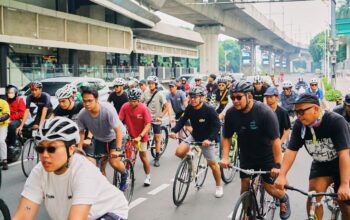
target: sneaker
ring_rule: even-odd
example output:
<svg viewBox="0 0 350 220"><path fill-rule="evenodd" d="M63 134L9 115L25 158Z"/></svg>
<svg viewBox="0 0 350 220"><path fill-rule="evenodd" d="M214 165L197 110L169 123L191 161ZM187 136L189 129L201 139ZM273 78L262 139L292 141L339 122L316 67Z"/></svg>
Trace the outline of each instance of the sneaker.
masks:
<svg viewBox="0 0 350 220"><path fill-rule="evenodd" d="M2 170L8 170L8 167L7 160L3 160L2 163Z"/></svg>
<svg viewBox="0 0 350 220"><path fill-rule="evenodd" d="M286 194L285 193L285 197L284 201L281 201L280 199L280 218L283 220L285 220L289 218L291 214L290 204L288 195Z"/></svg>
<svg viewBox="0 0 350 220"><path fill-rule="evenodd" d="M155 167L159 167L160 166L159 159L160 158L155 158L154 161L154 165Z"/></svg>
<svg viewBox="0 0 350 220"><path fill-rule="evenodd" d="M128 170L125 170L125 172L121 174L121 181L119 187L119 188L121 191L125 191L128 187L128 183L127 181L128 177L129 173L128 175Z"/></svg>
<svg viewBox="0 0 350 220"><path fill-rule="evenodd" d="M147 176L144 182L144 186L146 186L147 187L151 185L151 178L148 176Z"/></svg>
<svg viewBox="0 0 350 220"><path fill-rule="evenodd" d="M216 186L215 196L216 198L220 198L223 197L224 193L223 191L223 187L221 186Z"/></svg>

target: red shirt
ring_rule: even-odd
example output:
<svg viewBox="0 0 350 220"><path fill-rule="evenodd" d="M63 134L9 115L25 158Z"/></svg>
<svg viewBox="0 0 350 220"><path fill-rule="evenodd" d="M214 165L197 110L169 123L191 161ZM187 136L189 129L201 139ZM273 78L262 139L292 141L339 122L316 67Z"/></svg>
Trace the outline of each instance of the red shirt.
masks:
<svg viewBox="0 0 350 220"><path fill-rule="evenodd" d="M17 120L21 120L23 117L24 113L26 109L26 106L22 97L17 96L15 100L13 102L9 103L10 111L10 120L12 121Z"/></svg>
<svg viewBox="0 0 350 220"><path fill-rule="evenodd" d="M119 117L121 121L125 122L126 125L128 129L129 135L133 138L135 138L139 136L146 125L147 124L152 122L152 118L151 114L149 110L146 106L145 104L140 102L136 108L131 107L130 103L128 102L121 107L119 114ZM148 133L146 133L140 141L144 142L148 141Z"/></svg>

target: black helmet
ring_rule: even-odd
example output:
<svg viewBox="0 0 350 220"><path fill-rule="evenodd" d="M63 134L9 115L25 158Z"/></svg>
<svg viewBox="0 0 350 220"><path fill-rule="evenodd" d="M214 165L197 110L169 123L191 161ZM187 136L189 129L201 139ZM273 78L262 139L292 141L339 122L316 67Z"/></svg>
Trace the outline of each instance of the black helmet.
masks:
<svg viewBox="0 0 350 220"><path fill-rule="evenodd" d="M190 91L189 93L190 97L191 95L196 96L205 96L205 93L204 88L197 86L195 87L193 87Z"/></svg>
<svg viewBox="0 0 350 220"><path fill-rule="evenodd" d="M236 83L233 83L230 90L230 94L234 93L238 93L239 92L244 93L253 92L254 89L251 83L245 80L242 80Z"/></svg>

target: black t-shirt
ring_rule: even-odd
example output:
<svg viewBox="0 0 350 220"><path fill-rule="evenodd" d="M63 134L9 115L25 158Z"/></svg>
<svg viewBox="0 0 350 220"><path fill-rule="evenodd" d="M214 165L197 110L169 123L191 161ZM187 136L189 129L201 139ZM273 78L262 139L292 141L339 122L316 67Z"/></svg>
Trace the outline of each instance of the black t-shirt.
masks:
<svg viewBox="0 0 350 220"><path fill-rule="evenodd" d="M261 90L260 91L256 91L254 87L253 98L253 99L257 101L263 102L264 98L264 94L266 91L268 87L266 86L262 86Z"/></svg>
<svg viewBox="0 0 350 220"><path fill-rule="evenodd" d="M44 106L48 108L48 113L52 111L52 104L50 98L51 98L50 95L44 92L42 92L40 97L39 98L35 98L31 93L26 99L26 109L30 109L31 103L35 104L38 108L38 112L41 112Z"/></svg>
<svg viewBox="0 0 350 220"><path fill-rule="evenodd" d="M256 161L260 163L274 161L272 146L272 141L279 137L279 128L277 116L269 107L260 102L254 101L254 104L252 108L248 113L244 113L233 108L230 108L225 115L225 121L223 129L223 136L226 138L231 138L234 133L236 132L238 136L238 146L240 150L241 163L244 164L252 161Z"/></svg>
<svg viewBox="0 0 350 220"><path fill-rule="evenodd" d="M277 106L277 109L275 111L276 114L278 119L279 125L280 138L282 137L284 130L290 129L291 127L290 119L288 113L283 107Z"/></svg>
<svg viewBox="0 0 350 220"><path fill-rule="evenodd" d="M346 120L346 121L350 123L350 115L348 114L347 113L344 105L340 105L336 106L333 110L335 112L339 114L345 118Z"/></svg>
<svg viewBox="0 0 350 220"><path fill-rule="evenodd" d="M326 111L322 117L321 122L319 126L313 128L316 136L316 142L313 141L313 136L309 127L303 125L298 119L293 127L290 143L288 147L290 150L297 151L304 145L309 154L312 156L315 161L322 162L327 162L332 161L338 158L337 152L346 149L350 149L350 130L349 125L343 117L333 112L328 112Z"/></svg>
<svg viewBox="0 0 350 220"><path fill-rule="evenodd" d="M75 103L73 108L70 110L62 109L59 105L54 109L53 113L55 116L59 116L66 117L73 120L74 121L76 121L78 117L79 112L80 112L83 107L83 104L79 102L77 103Z"/></svg>
<svg viewBox="0 0 350 220"><path fill-rule="evenodd" d="M109 96L107 101L112 103L114 106L117 112L119 113L120 110L123 104L126 104L124 103L128 102L128 97L126 93L127 92L123 92L123 94L119 96L115 93L117 92L112 92Z"/></svg>
<svg viewBox="0 0 350 220"><path fill-rule="evenodd" d="M210 84L212 83L208 83L206 86L207 94L207 98L210 99L212 94L216 91L218 90L218 85L216 83Z"/></svg>
<svg viewBox="0 0 350 220"><path fill-rule="evenodd" d="M188 119L190 120L192 128L193 128L192 135L195 140L196 141L200 142L208 139L212 141L216 140L219 131L221 126L218 115L214 109L205 103L204 103L202 107L198 110L194 109L191 105L188 105L185 110L184 114L176 124L175 128L172 128L172 132L178 133L183 126L184 126Z"/></svg>

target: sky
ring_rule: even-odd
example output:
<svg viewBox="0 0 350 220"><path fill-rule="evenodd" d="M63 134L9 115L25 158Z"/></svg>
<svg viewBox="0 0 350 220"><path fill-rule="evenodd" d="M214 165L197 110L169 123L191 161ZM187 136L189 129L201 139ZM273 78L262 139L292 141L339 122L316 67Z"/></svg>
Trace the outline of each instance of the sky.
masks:
<svg viewBox="0 0 350 220"><path fill-rule="evenodd" d="M276 3L264 3L254 4L255 7L268 18L271 18L281 30L284 30L287 35L297 41L305 44L309 44L310 39L329 26L330 10L328 7L329 0L315 0L311 1ZM160 11L155 13L161 18L163 22L178 26L193 27L193 25L162 13ZM231 38L221 34L218 39L223 40Z"/></svg>

